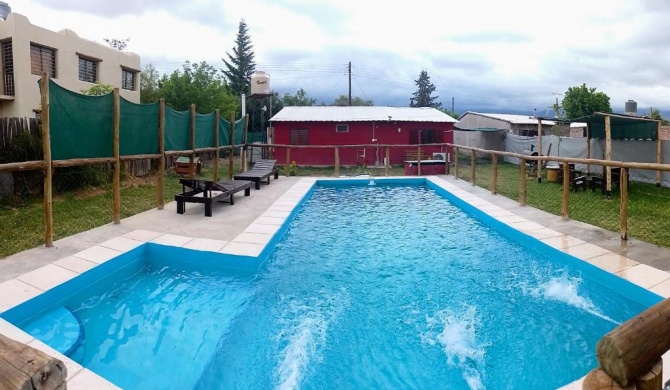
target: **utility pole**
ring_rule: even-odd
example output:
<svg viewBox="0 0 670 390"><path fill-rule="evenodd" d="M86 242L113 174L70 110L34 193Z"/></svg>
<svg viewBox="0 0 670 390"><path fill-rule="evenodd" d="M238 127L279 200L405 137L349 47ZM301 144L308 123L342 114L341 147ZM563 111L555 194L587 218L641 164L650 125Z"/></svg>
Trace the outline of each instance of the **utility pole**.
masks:
<svg viewBox="0 0 670 390"><path fill-rule="evenodd" d="M350 106L352 105L351 86L351 60L348 64L348 72L349 80L348 78L349 83L348 94L348 105Z"/></svg>
<svg viewBox="0 0 670 390"><path fill-rule="evenodd" d="M455 114L454 107L454 97L452 97L451 112L453 114Z"/></svg>

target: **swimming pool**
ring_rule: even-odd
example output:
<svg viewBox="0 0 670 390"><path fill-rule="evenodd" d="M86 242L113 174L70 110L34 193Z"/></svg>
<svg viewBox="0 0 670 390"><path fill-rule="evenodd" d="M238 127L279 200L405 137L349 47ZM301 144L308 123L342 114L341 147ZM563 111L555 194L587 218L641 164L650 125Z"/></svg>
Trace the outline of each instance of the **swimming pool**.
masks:
<svg viewBox="0 0 670 390"><path fill-rule="evenodd" d="M554 388L581 377L595 364L594 347L599 336L660 298L558 252L503 226L489 226L453 204L459 202L431 185L414 187L390 185L378 180L377 186L350 186L351 182L320 182L257 273L240 259L149 244L91 271L101 275L114 271L114 280L84 284L60 291L55 307L68 307L85 327L85 338L71 357L123 387L224 388L431 388L501 388L505 387ZM2 315L15 323L30 327L26 312L37 310L47 302L32 302Z"/></svg>

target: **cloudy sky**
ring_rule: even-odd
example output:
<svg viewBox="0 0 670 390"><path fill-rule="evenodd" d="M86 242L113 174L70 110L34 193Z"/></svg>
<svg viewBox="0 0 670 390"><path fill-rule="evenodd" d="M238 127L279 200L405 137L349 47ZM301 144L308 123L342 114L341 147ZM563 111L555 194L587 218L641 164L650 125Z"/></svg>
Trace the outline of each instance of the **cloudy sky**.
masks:
<svg viewBox="0 0 670 390"><path fill-rule="evenodd" d="M103 38L130 38L128 49L140 54L143 66L151 63L162 73L170 73L188 60L194 62L206 61L216 67L223 67L222 58L233 49L240 19L246 20L256 56L257 68L271 74L271 88L281 94L303 88L320 102L329 103L348 90L347 63L352 62L352 95L372 100L377 105L406 106L416 87L414 82L422 70L427 71L444 106L451 109L453 97L457 113L471 110L547 114L547 108L569 88L583 83L607 94L615 111L622 111L627 99L637 100L639 111L648 111L650 107L670 110L670 30L670 2L666 0L564 0L560 1L488 0L433 1L425 0L189 0L6 0L15 12L27 16L32 23L54 31L67 27L86 39L103 42Z"/></svg>

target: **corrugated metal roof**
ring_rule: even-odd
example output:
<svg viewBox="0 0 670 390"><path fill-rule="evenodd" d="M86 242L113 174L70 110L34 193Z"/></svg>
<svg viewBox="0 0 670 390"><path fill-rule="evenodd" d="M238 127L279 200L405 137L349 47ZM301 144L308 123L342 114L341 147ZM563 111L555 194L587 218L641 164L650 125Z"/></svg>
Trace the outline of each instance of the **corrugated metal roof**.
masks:
<svg viewBox="0 0 670 390"><path fill-rule="evenodd" d="M513 124L533 124L537 125L538 121L537 117L531 116L509 114L487 113L481 113L469 111L462 115L459 119L469 114L478 115L500 120ZM552 126L556 124L554 121L542 120L542 125L548 125Z"/></svg>
<svg viewBox="0 0 670 390"><path fill-rule="evenodd" d="M583 122L571 122L570 125L571 128L583 128L587 127L587 123Z"/></svg>
<svg viewBox="0 0 670 390"><path fill-rule="evenodd" d="M395 107L373 106L302 106L298 107L294 106L284 107L284 108L270 119L274 122L299 122L316 121L323 122L390 121L429 122L439 122L456 123L457 120L446 114L434 108L426 107Z"/></svg>

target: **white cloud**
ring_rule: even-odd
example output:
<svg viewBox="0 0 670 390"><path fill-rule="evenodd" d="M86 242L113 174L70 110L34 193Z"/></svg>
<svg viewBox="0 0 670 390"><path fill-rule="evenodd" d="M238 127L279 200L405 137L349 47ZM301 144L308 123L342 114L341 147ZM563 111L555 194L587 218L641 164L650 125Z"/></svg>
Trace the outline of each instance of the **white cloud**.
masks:
<svg viewBox="0 0 670 390"><path fill-rule="evenodd" d="M23 0L13 5L13 10L26 16L35 24L54 30L68 28L89 39L100 41L104 38L131 38L129 49L140 54L145 64L151 61L161 72L169 72L188 60L197 62L205 60L216 66L222 66L221 58L233 48L239 21L244 18L248 24L259 70L267 70L272 76L273 87L281 92L293 92L302 86L312 95L328 101L343 93L346 63L351 60L354 65L354 93L380 104L406 105L415 87L413 82L423 68L428 72L446 106L454 95L461 109L489 107L530 111L553 102L555 92L564 92L568 87L584 83L608 94L614 106L622 106L627 99L635 99L642 105L670 108L670 87L662 83L670 74L664 65L669 60L670 30L662 29L670 9L663 0L645 0L642 4L621 0L566 0L556 3L525 0L448 2L392 0L381 2L369 0L300 0L160 1L156 0L108 2L92 2L88 0Z"/></svg>

